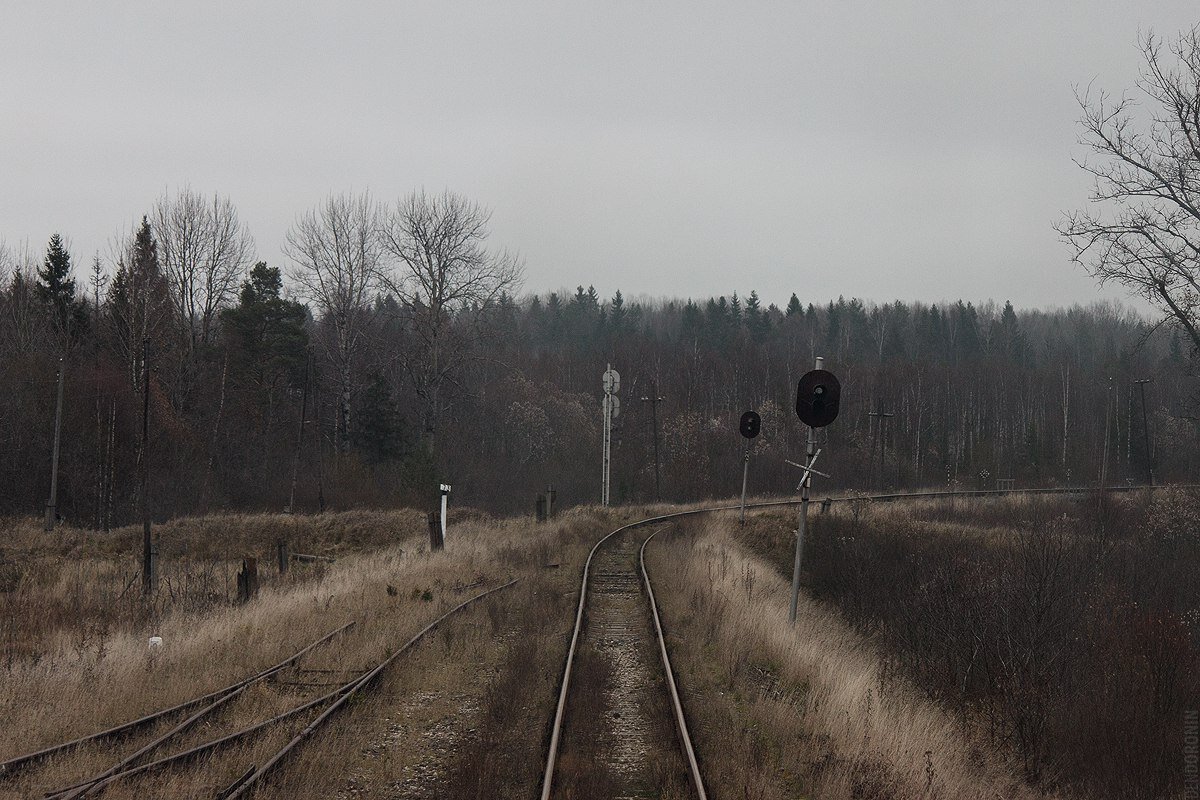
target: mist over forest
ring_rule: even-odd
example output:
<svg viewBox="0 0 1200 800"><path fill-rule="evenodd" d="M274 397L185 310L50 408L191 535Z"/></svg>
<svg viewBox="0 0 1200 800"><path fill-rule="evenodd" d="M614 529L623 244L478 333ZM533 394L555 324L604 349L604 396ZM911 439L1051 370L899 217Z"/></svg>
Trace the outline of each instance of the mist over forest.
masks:
<svg viewBox="0 0 1200 800"><path fill-rule="evenodd" d="M662 500L687 501L737 493L743 448L736 421L747 408L762 414L764 432L754 443L751 493L794 493L804 434L793 410L796 382L819 355L843 380L842 417L822 435L823 489L993 488L1004 478L1019 487L1113 485L1184 480L1197 469L1196 388L1190 339L1115 302L1063 309L1018 309L1005 302L880 303L804 296L804 270L797 270L786 306L764 305L754 287L740 287L732 266L728 295L630 300L580 286L573 292L539 292L522 285L519 259L488 248L486 210L462 196L414 194L394 207L376 207L367 196L333 196L296 222L283 262L257 261L252 239L229 199L184 191L162 198L111 259L80 260L56 234L44 250L5 248L0 301L0 423L1 513L36 513L48 495L58 359L65 363L58 513L76 524L103 527L131 522L139 512L141 458L150 458L149 491L157 519L218 510L265 510L430 505L439 482L453 484L454 502L498 512L531 511L535 494L553 485L562 506L596 501L600 485L601 374L608 363L623 376L614 438L612 492L615 503L654 499L656 434ZM430 259L449 219L459 226L455 248ZM149 442L141 439L146 350L149 366Z"/></svg>

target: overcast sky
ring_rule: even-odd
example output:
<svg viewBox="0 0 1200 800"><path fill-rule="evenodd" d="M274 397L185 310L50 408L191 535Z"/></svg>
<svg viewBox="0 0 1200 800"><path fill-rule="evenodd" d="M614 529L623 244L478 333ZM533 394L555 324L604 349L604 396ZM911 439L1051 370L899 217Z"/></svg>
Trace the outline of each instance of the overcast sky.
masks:
<svg viewBox="0 0 1200 800"><path fill-rule="evenodd" d="M283 238L294 217L331 192L368 190L385 201L420 187L461 192L494 209L492 241L524 255L527 292L594 284L601 294L700 296L751 291L782 305L793 290L807 302L852 295L875 300L1010 299L1020 307L1062 305L1124 295L1119 288L1097 291L1050 227L1062 211L1084 204L1089 183L1070 158L1079 154L1073 85L1131 88L1140 63L1136 40L1139 29L1170 35L1200 22L1200 7L1192 2L828 2L822 3L510 2L31 2L6 0L0 13L0 238L12 248L26 241L40 251L53 231L66 234L81 265L148 209L158 195L181 186L230 196L257 239L259 258L280 265Z"/></svg>

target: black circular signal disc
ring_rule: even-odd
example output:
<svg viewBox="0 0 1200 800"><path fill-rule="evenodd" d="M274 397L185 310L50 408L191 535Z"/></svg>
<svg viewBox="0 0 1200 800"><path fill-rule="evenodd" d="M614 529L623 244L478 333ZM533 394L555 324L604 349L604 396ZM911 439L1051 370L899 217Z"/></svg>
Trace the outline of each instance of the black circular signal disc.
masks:
<svg viewBox="0 0 1200 800"><path fill-rule="evenodd" d="M761 420L760 415L756 412L751 410L744 413L741 417L739 426L739 430L742 436L748 439L752 439L758 436L761 428Z"/></svg>
<svg viewBox="0 0 1200 800"><path fill-rule="evenodd" d="M833 373L823 369L809 371L799 380L797 389L796 412L801 421L808 426L815 428L827 426L835 420L839 412L840 383Z"/></svg>

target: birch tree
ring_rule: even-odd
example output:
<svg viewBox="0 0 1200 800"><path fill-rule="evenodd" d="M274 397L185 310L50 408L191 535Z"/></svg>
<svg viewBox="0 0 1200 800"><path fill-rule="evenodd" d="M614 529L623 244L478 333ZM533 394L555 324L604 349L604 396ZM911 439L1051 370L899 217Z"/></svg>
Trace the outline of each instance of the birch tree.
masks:
<svg viewBox="0 0 1200 800"><path fill-rule="evenodd" d="M335 439L341 452L350 449L351 408L354 391L353 364L363 343L369 300L381 285L380 213L376 204L366 192L359 195L332 195L312 210L299 217L288 233L284 251L294 265L289 275L332 328L332 340L322 337L327 355L334 368L338 384Z"/></svg>
<svg viewBox="0 0 1200 800"><path fill-rule="evenodd" d="M1094 156L1077 162L1093 179L1090 209L1068 213L1056 228L1074 249L1073 258L1102 282L1120 282L1183 328L1195 348L1200 349L1200 30L1198 26L1168 44L1152 33L1139 40L1144 63L1135 94L1122 94L1119 98L1102 91L1077 96L1082 110L1080 141Z"/></svg>
<svg viewBox="0 0 1200 800"><path fill-rule="evenodd" d="M170 282L172 299L189 332L189 351L211 342L219 312L233 297L241 277L251 263L254 252L254 240L229 199L216 194L210 200L186 187L173 196L165 195L156 203L152 217L162 267Z"/></svg>

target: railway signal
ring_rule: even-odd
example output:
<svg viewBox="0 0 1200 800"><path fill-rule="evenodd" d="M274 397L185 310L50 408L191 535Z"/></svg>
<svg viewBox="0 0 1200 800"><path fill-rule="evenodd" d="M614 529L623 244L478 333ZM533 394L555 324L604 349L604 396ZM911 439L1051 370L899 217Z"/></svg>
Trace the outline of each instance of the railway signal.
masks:
<svg viewBox="0 0 1200 800"><path fill-rule="evenodd" d="M797 612L804 539L807 529L809 491L813 474L827 475L815 471L814 464L821 451L815 448L815 429L830 425L838 416L840 397L840 383L837 377L823 368L824 358L816 357L815 368L802 376L797 387L796 412L801 421L808 427L806 447L806 457L799 486L801 497L796 543L789 620L794 624Z"/></svg>
<svg viewBox="0 0 1200 800"><path fill-rule="evenodd" d="M796 412L801 421L811 428L826 427L838 417L840 396L840 383L835 375L819 366L804 375L797 384ZM818 365L823 362L823 358L817 358Z"/></svg>
<svg viewBox="0 0 1200 800"><path fill-rule="evenodd" d="M761 419L759 414L752 409L743 413L739 423L739 432L746 440L743 464L743 476L739 525L744 527L745 517L745 511L748 477L748 469L750 458L750 453L753 439L757 437L761 428Z"/></svg>

